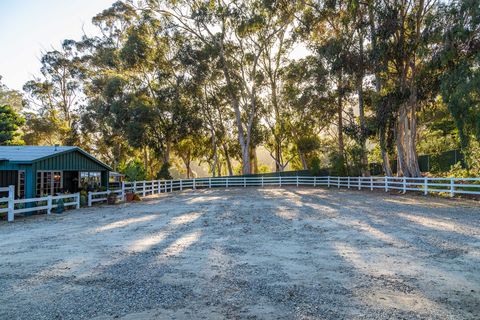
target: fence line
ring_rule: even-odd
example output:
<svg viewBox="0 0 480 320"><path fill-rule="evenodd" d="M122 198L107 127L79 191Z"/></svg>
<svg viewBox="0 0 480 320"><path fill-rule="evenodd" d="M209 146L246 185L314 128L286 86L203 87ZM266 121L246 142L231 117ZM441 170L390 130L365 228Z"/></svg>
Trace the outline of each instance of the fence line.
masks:
<svg viewBox="0 0 480 320"><path fill-rule="evenodd" d="M318 187L322 186L363 190L361 189L373 190L378 189L388 192L395 189L404 193L409 191L422 192L426 195L430 193L447 193L451 196L458 194L480 195L480 178L435 178L425 177L413 178L380 176L358 177L320 176L261 176L259 177L225 177L161 180L122 182L120 189L97 192L87 192L87 205L91 207L95 203L108 201L109 195L114 194L116 199L124 202L128 193L134 193L144 197L152 195L177 191L213 188L250 187L258 187L273 186L277 187L290 186L305 186ZM0 193L8 192L8 197L0 198L0 213L8 213L8 221L13 221L15 213L23 213L44 210L50 215L52 209L58 206L54 201L62 199L73 199L73 201L64 203L64 207L71 206L80 207L80 193L73 194L14 200L14 185L6 188L0 188ZM15 208L15 204L25 204L31 203L24 208Z"/></svg>

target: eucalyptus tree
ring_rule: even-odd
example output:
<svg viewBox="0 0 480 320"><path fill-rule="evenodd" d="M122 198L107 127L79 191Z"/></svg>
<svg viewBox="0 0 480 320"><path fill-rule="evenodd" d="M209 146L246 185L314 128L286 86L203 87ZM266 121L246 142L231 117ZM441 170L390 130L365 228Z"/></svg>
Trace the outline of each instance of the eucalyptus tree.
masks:
<svg viewBox="0 0 480 320"><path fill-rule="evenodd" d="M241 149L242 173L247 174L251 172L250 158L251 150L252 131L259 107L258 88L262 80L259 70L260 58L266 47L268 40L280 31L281 27L275 25L276 21L268 12L273 6L267 2L256 0L241 1L237 0L223 1L169 1L149 0L149 8L168 20L173 28L186 32L217 52L226 88L234 116L238 141Z"/></svg>
<svg viewBox="0 0 480 320"><path fill-rule="evenodd" d="M72 41L65 39L60 50L55 50L44 53L41 59L41 67L40 71L41 75L25 83L23 89L26 93L26 100L29 107L34 110L44 119L49 119L52 123L56 125L56 140L63 143L74 134L74 127L78 119L78 114L81 92L81 65ZM42 127L38 127L33 130L38 130Z"/></svg>
<svg viewBox="0 0 480 320"><path fill-rule="evenodd" d="M472 138L480 142L480 12L480 2L468 0L466 1L454 1L450 4L442 7L436 19L431 21L439 38L440 48L436 53L434 61L440 73L440 92L444 102L446 103L458 130L461 146L464 151L468 156Z"/></svg>
<svg viewBox="0 0 480 320"><path fill-rule="evenodd" d="M397 158L397 174L401 176L410 176L414 177L421 176L416 149L417 129L417 112L419 108L419 95L418 76L428 57L425 53L428 49L428 42L424 38L427 20L434 10L436 4L436 0L406 0L392 1L384 1L382 10L385 12L384 23L379 31L383 32L382 39L387 45L385 53L388 59L387 80L391 86L390 99L396 109L395 114L396 121L395 128L395 139Z"/></svg>
<svg viewBox="0 0 480 320"><path fill-rule="evenodd" d="M308 161L307 156L310 155L319 148L319 143L318 138L326 128L330 127L335 121L335 117L337 113L337 107L335 101L335 96L332 92L331 83L327 81L329 72L325 67L321 58L316 55L311 55L300 60L291 62L285 70L282 76L284 84L281 94L281 98L286 104L288 108L284 115L284 119L286 123L286 130L304 169L308 169ZM286 166L294 157L290 157L281 165Z"/></svg>

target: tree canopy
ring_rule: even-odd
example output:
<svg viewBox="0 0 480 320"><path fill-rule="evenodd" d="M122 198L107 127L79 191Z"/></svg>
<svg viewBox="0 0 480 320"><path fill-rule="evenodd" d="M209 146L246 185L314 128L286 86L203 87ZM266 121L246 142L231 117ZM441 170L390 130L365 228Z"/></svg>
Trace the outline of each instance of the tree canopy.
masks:
<svg viewBox="0 0 480 320"><path fill-rule="evenodd" d="M202 174L219 175L261 173L268 158L273 171L327 167L335 174L370 175L369 162L380 162L386 175L421 176L418 153L445 151L459 147L467 157L469 169L476 165L472 159L479 154L480 126L480 2L472 0L442 2L434 0L304 0L300 1L266 0L150 0L135 2L126 0L117 2L91 19L98 30L97 35L74 40L67 39L59 49L43 53L39 75L26 83L21 94L2 87L0 98L2 143L12 143L21 128L24 141L31 144L76 144L94 153L115 168L136 177L168 177L171 171L191 177L203 170Z"/></svg>

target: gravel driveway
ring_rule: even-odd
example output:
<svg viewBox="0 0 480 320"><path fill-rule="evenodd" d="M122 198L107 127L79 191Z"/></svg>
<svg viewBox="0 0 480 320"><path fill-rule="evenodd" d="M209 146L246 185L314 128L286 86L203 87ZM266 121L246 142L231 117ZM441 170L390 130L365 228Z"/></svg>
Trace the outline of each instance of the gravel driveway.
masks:
<svg viewBox="0 0 480 320"><path fill-rule="evenodd" d="M153 197L141 203L76 210L59 215L33 217L10 224L0 222L0 319L161 319L165 318L190 319L440 319L480 319L480 204L476 202L409 195L405 196L380 192L302 188L242 189L186 191Z"/></svg>

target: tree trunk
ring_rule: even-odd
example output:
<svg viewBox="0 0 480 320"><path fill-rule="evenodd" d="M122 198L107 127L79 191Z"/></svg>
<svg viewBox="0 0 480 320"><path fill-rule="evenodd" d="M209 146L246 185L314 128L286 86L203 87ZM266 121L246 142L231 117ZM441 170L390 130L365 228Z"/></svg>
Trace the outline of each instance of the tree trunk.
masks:
<svg viewBox="0 0 480 320"><path fill-rule="evenodd" d="M360 132L360 144L362 152L361 157L361 170L363 176L371 176L368 167L368 163L366 143L366 139L365 116L364 107L363 84L364 75L363 56L363 38L360 31L359 37L360 67L360 71L357 78L357 89L359 110Z"/></svg>
<svg viewBox="0 0 480 320"><path fill-rule="evenodd" d="M233 90L233 86L224 53L223 44L224 43L220 42L220 58L224 75L231 104L234 110L235 114L235 119L237 128L238 136L238 140L241 147L242 161L242 174L250 174L250 157L249 152L250 136L250 132L247 132L247 136L245 138L244 130L240 108L240 104L236 95Z"/></svg>
<svg viewBox="0 0 480 320"><path fill-rule="evenodd" d="M338 76L338 104L337 108L338 120L338 145L339 157L341 162L341 170L344 171L345 169L345 153L344 149L343 126L343 90L342 73L341 70ZM345 172L341 172L342 175Z"/></svg>
<svg viewBox="0 0 480 320"><path fill-rule="evenodd" d="M382 160L382 165L384 172L385 176L392 176L393 174L390 163L389 155L387 151L386 134L385 129L380 129L379 132L379 139L381 152Z"/></svg>
<svg viewBox="0 0 480 320"><path fill-rule="evenodd" d="M229 176L232 176L233 174L233 169L229 153L227 145L224 142L222 145L224 152L227 165L228 173ZM221 172L218 173L221 175Z"/></svg>
<svg viewBox="0 0 480 320"><path fill-rule="evenodd" d="M305 153L299 152L299 156L301 160L302 164L303 170L307 170L309 169L308 166L305 155L303 154Z"/></svg>

